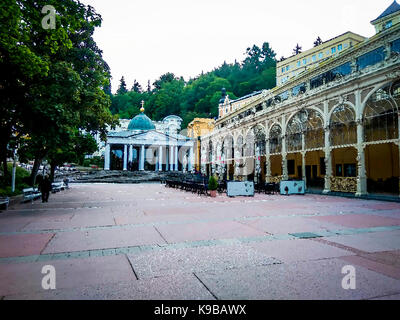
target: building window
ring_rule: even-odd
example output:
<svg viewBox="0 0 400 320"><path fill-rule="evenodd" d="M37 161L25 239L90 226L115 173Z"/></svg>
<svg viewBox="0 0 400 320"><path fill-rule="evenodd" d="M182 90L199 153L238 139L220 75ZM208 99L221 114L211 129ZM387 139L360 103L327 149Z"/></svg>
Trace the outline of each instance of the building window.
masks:
<svg viewBox="0 0 400 320"><path fill-rule="evenodd" d="M290 69L290 65L286 66L286 71L289 71Z"/></svg>
<svg viewBox="0 0 400 320"><path fill-rule="evenodd" d="M392 25L392 21L388 21L387 23L386 21L385 28L386 29L387 29L391 28L393 24Z"/></svg>
<svg viewBox="0 0 400 320"><path fill-rule="evenodd" d="M282 68L281 72L282 71L283 74L285 72L285 68Z"/></svg>
<svg viewBox="0 0 400 320"><path fill-rule="evenodd" d="M307 59L303 59L303 65L306 65L307 63Z"/></svg>
<svg viewBox="0 0 400 320"><path fill-rule="evenodd" d="M345 48L349 47L348 46L348 44L346 43L342 46Z"/></svg>
<svg viewBox="0 0 400 320"><path fill-rule="evenodd" d="M343 47L342 44L338 45L338 51L340 51L344 48Z"/></svg>
<svg viewBox="0 0 400 320"><path fill-rule="evenodd" d="M317 60L316 55L313 55L312 57L312 61L315 62Z"/></svg>
<svg viewBox="0 0 400 320"><path fill-rule="evenodd" d="M300 67L301 65L301 61L298 61L297 63L297 67Z"/></svg>
<svg viewBox="0 0 400 320"><path fill-rule="evenodd" d="M334 48L331 48L331 53L334 54L336 53L336 47L332 47Z"/></svg>
<svg viewBox="0 0 400 320"><path fill-rule="evenodd" d="M361 56L357 59L357 65L359 69L360 70L361 70L367 67L367 66L374 65L384 60L385 55L384 51L384 47L379 47L381 48L376 49Z"/></svg>
<svg viewBox="0 0 400 320"><path fill-rule="evenodd" d="M322 59L323 57L323 53L321 53L323 52L319 53L319 59Z"/></svg>

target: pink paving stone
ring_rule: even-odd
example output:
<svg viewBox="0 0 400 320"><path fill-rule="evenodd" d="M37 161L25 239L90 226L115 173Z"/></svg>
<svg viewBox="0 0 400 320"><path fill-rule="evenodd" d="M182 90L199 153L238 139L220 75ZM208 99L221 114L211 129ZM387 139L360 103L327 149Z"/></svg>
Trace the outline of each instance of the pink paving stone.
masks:
<svg viewBox="0 0 400 320"><path fill-rule="evenodd" d="M395 218L391 218L366 214L351 214L349 215L327 216L314 217L311 218L320 221L332 223L344 226L351 228L367 228L385 226L400 226L400 219Z"/></svg>
<svg viewBox="0 0 400 320"><path fill-rule="evenodd" d="M107 257L100 257L80 259L57 260L53 261L26 263L0 264L0 296L4 296L14 294L20 294L37 291L44 291L41 287L41 282L44 275L41 272L43 266L48 265L54 266L56 271L56 289L80 287L86 285L105 284L109 283L134 281L136 279L128 261L126 256L109 256Z"/></svg>
<svg viewBox="0 0 400 320"><path fill-rule="evenodd" d="M351 252L324 244L309 240L298 239L294 240L285 240L269 241L258 243L249 244L248 246L254 250L261 252L269 256L274 257L285 263L290 263L302 261L308 261L332 258L347 256L353 254Z"/></svg>
<svg viewBox="0 0 400 320"><path fill-rule="evenodd" d="M50 240L54 234L20 234L16 235L0 235L0 258L9 257L36 255L40 254Z"/></svg>
<svg viewBox="0 0 400 320"><path fill-rule="evenodd" d="M338 227L333 224L327 222L323 222L312 220L308 218L302 217L269 217L271 218L258 219L246 221L240 221L244 224L258 230L271 234L285 234L292 233L309 232L313 232L324 231L328 229L334 229Z"/></svg>
<svg viewBox="0 0 400 320"><path fill-rule="evenodd" d="M90 230L86 231L82 231L64 232L58 233L54 239L49 244L43 252L44 253L58 253L89 250L100 249L112 249L124 247L130 247L144 245L150 245L165 244L165 242L155 229L153 226L141 226L126 229L122 228Z"/></svg>
<svg viewBox="0 0 400 320"><path fill-rule="evenodd" d="M176 243L188 241L210 240L221 239L227 239L251 237L264 236L267 234L234 221L227 221L221 222L215 221L217 222L203 222L187 224L171 225L163 225L157 226L157 228L166 240L170 243Z"/></svg>
<svg viewBox="0 0 400 320"><path fill-rule="evenodd" d="M388 265L368 259L363 257L357 256L349 256L340 258L350 264L360 266L365 268L390 277L395 279L400 280L400 270L399 268Z"/></svg>

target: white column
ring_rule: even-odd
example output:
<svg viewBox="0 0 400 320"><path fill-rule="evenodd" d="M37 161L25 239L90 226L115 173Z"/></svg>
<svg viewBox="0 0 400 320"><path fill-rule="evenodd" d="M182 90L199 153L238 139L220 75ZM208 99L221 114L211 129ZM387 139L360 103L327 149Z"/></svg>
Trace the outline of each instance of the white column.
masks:
<svg viewBox="0 0 400 320"><path fill-rule="evenodd" d="M161 146L159 146L159 154L158 158L159 162L159 171L163 171L163 156L162 151L163 153L163 147Z"/></svg>
<svg viewBox="0 0 400 320"><path fill-rule="evenodd" d="M363 131L363 125L361 121L359 121L357 125L357 163L358 167L357 180L357 191L356 196L361 196L367 194L367 179L366 174L365 155L365 151L363 143L364 142Z"/></svg>
<svg viewBox="0 0 400 320"><path fill-rule="evenodd" d="M145 153L145 146L143 145L141 146L140 157L139 170L142 171L144 171Z"/></svg>
<svg viewBox="0 0 400 320"><path fill-rule="evenodd" d="M129 148L129 162L132 162L133 160L133 145L130 145Z"/></svg>
<svg viewBox="0 0 400 320"><path fill-rule="evenodd" d="M305 136L303 132L302 135L302 153L301 151L302 157L302 179L305 183L306 187L307 190L306 172L306 160L305 143Z"/></svg>
<svg viewBox="0 0 400 320"><path fill-rule="evenodd" d="M123 162L123 170L126 171L127 169L127 145L124 145L124 149Z"/></svg>
<svg viewBox="0 0 400 320"><path fill-rule="evenodd" d="M174 171L174 159L173 161L174 155L174 146L170 145L169 150L170 159L169 163L170 167L170 171Z"/></svg>
<svg viewBox="0 0 400 320"><path fill-rule="evenodd" d="M288 178L287 161L286 144L286 136L282 137L282 176L282 180L287 181L289 177Z"/></svg>
<svg viewBox="0 0 400 320"><path fill-rule="evenodd" d="M178 171L178 159L179 161L178 156L178 146L175 146L175 171Z"/></svg>
<svg viewBox="0 0 400 320"><path fill-rule="evenodd" d="M269 139L267 139L266 142L266 177L265 181L268 183L270 183L271 173L270 153L270 146Z"/></svg>
<svg viewBox="0 0 400 320"><path fill-rule="evenodd" d="M193 155L194 155L193 151L193 147L190 147L189 152L188 166L188 170L190 173L193 169Z"/></svg>
<svg viewBox="0 0 400 320"><path fill-rule="evenodd" d="M104 170L110 170L110 151L111 149L110 144L107 143L105 148L105 152L104 159L105 159Z"/></svg>
<svg viewBox="0 0 400 320"><path fill-rule="evenodd" d="M330 147L330 130L328 125L326 128L325 126L325 176L325 180L324 189L323 193L328 194L331 190L331 186L332 168L331 150Z"/></svg>

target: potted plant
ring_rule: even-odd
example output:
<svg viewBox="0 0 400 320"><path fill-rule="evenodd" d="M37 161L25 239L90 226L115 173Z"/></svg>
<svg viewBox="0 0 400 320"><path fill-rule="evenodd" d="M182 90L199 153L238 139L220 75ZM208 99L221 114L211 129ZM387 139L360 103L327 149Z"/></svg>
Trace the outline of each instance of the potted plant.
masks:
<svg viewBox="0 0 400 320"><path fill-rule="evenodd" d="M209 179L208 188L210 192L211 197L216 197L217 195L218 183L217 179L213 176L212 175Z"/></svg>

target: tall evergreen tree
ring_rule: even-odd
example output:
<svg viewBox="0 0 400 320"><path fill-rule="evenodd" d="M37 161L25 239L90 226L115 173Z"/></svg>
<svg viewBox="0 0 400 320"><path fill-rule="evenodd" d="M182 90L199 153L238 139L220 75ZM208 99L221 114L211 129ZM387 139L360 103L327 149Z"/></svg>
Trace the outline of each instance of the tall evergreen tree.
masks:
<svg viewBox="0 0 400 320"><path fill-rule="evenodd" d="M143 91L142 87L141 86L136 80L135 78L131 91L138 93L142 93Z"/></svg>
<svg viewBox="0 0 400 320"><path fill-rule="evenodd" d="M124 77L123 75L121 79L120 78L120 83L119 87L117 91L117 94L124 94L128 92L126 84Z"/></svg>

